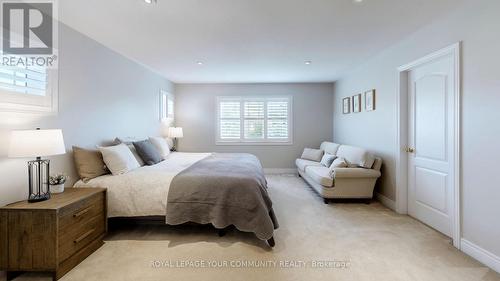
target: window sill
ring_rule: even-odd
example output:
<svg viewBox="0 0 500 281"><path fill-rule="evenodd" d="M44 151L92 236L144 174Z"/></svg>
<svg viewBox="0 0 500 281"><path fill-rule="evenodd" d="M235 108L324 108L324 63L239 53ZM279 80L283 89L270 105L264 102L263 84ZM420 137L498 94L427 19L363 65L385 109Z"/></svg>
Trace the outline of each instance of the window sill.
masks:
<svg viewBox="0 0 500 281"><path fill-rule="evenodd" d="M55 106L45 106L27 105L11 103L4 103L0 102L0 111L4 112L17 113L39 114L48 115L57 115L58 111L57 107Z"/></svg>
<svg viewBox="0 0 500 281"><path fill-rule="evenodd" d="M215 145L220 146L288 146L293 145L293 142L241 142L221 141L216 141Z"/></svg>

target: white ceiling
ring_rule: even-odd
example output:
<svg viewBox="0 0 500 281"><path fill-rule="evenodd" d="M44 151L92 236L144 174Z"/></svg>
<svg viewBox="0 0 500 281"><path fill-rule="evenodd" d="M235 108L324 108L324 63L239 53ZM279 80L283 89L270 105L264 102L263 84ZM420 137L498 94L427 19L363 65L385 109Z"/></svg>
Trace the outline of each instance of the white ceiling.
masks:
<svg viewBox="0 0 500 281"><path fill-rule="evenodd" d="M460 0L365 0L361 3L356 3L351 0L158 0L157 4L148 5L142 0L60 0L61 7L60 18L66 24L120 53L151 68L176 83L304 82L334 82L342 73L400 40L420 27L440 17L451 10ZM303 63L307 60L313 61L310 66ZM196 61L202 61L204 65L198 65Z"/></svg>

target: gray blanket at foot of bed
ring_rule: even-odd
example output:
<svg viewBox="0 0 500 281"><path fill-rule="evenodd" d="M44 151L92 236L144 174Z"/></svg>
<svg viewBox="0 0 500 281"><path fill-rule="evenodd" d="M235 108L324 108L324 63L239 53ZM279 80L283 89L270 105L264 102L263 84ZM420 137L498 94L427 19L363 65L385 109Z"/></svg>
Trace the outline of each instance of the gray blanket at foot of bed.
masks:
<svg viewBox="0 0 500 281"><path fill-rule="evenodd" d="M189 222L204 224L212 223L216 228L223 228L233 224L239 231L252 232L260 239L265 240L272 238L274 229L278 229L278 224L272 208L272 202L267 192L267 184L260 161L254 156L250 154L233 154L215 153L191 166L174 177L169 188L166 218L168 224L174 225Z"/></svg>

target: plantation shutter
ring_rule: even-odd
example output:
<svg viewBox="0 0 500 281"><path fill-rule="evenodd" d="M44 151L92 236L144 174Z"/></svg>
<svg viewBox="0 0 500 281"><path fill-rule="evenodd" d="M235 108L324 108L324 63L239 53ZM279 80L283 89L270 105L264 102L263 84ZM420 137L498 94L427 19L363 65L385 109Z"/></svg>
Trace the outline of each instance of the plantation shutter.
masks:
<svg viewBox="0 0 500 281"><path fill-rule="evenodd" d="M228 96L226 97L218 97L217 141L221 143L233 143L288 144L292 143L291 130L291 97L240 97Z"/></svg>
<svg viewBox="0 0 500 281"><path fill-rule="evenodd" d="M265 112L264 108L265 104L264 101L244 101L244 139L264 139L265 135L264 120L265 116Z"/></svg>
<svg viewBox="0 0 500 281"><path fill-rule="evenodd" d="M274 101L267 101L267 137L270 139L289 139L289 132L288 130L289 126L288 122L289 112L289 104L288 100L278 100Z"/></svg>
<svg viewBox="0 0 500 281"><path fill-rule="evenodd" d="M241 131L241 101L221 101L219 104L219 125L220 139L225 140L240 139Z"/></svg>
<svg viewBox="0 0 500 281"><path fill-rule="evenodd" d="M11 92L21 94L25 94L37 96L44 96L46 95L48 80L46 69L42 67L8 67L0 66L0 88Z"/></svg>

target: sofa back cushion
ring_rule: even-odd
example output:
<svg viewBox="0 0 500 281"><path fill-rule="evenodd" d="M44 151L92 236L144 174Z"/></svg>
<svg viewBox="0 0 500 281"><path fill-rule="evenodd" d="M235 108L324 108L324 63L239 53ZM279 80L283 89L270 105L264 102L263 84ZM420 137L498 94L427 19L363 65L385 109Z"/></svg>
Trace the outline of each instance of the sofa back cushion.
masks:
<svg viewBox="0 0 500 281"><path fill-rule="evenodd" d="M350 166L352 165L361 167L366 168L372 168L375 160L374 156L366 150L362 148L352 146L344 145L340 145L337 152L337 157L342 157L347 161Z"/></svg>
<svg viewBox="0 0 500 281"><path fill-rule="evenodd" d="M337 155L338 148L340 147L340 144L335 143L331 142L322 142L320 148L320 150L322 150L326 153L334 155Z"/></svg>

